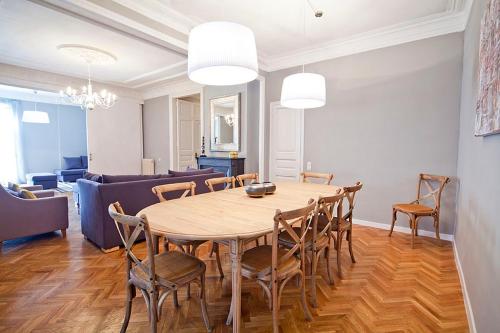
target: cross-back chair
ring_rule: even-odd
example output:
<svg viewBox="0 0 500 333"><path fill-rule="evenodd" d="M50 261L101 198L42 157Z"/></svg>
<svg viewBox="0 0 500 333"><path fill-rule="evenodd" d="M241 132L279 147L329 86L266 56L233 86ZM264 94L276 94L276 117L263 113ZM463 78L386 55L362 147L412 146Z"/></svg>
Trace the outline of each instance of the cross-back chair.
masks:
<svg viewBox="0 0 500 333"><path fill-rule="evenodd" d="M205 183L211 192L215 192L215 186L220 185L224 185L224 189L228 189L235 188L235 178L233 177L220 177L216 178L211 178L206 180Z"/></svg>
<svg viewBox="0 0 500 333"><path fill-rule="evenodd" d="M420 174L417 189L417 199L407 204L401 203L393 205L393 212L392 223L389 235L391 237L397 218L397 214L398 212L406 214L409 217L410 227L412 231L411 246L413 249L415 236L418 236L418 222L421 217L428 216L433 218L436 238L440 240L439 229L441 198L442 192L446 184L449 182L450 178L446 176L433 175L427 174ZM425 205L422 203L428 199L432 199L433 203L433 206ZM422 190L422 184L426 188ZM423 193L426 189L428 193Z"/></svg>
<svg viewBox="0 0 500 333"><path fill-rule="evenodd" d="M249 174L244 174L236 176L236 179L238 183L241 187L245 185L245 181L253 181L258 182L258 174L256 173L247 173Z"/></svg>
<svg viewBox="0 0 500 333"><path fill-rule="evenodd" d="M312 316L307 305L305 285L305 260L300 258L305 258L305 243L308 232L311 228L313 217L316 213L316 202L311 198L305 207L299 209L288 211L283 211L277 210L274 219L274 225L271 245L262 245L248 250L243 253L241 261L242 268L241 272L243 277L254 280L262 287L269 301L269 306L272 311L273 325L273 332L279 332L279 313L281 297L284 288L288 281L296 276L300 277L300 290L301 302L306 320L312 320ZM283 233L288 233L293 242L289 248L279 246L279 236ZM297 232L293 225L300 225L300 233ZM233 310L231 307L230 318Z"/></svg>
<svg viewBox="0 0 500 333"><path fill-rule="evenodd" d="M330 284L334 283L331 272L330 261L330 253L329 248L332 238L332 226L334 222L334 216L342 216L342 203L344 196L344 190L339 188L334 196L322 197L320 196L317 203L316 213L310 228L307 232L304 243L306 256L311 266L311 303L313 307L317 307L316 284L316 275L319 259L322 253L325 254L328 277ZM280 234L279 241L282 246L289 248L294 246L294 241L289 233L285 232ZM324 221L327 222L319 226L318 223L318 218L321 214L325 217ZM301 235L301 227L295 227L294 230L298 235Z"/></svg>
<svg viewBox="0 0 500 333"><path fill-rule="evenodd" d="M180 197L181 198L187 197L188 195L193 196L195 195L196 183L194 182L181 182L183 183L178 183L159 185L152 188L152 192L157 196L160 202L163 202L169 200L164 196L171 193L176 192L183 191ZM165 237L164 247L167 252L169 249L169 243L171 243L178 247L182 252L186 252L195 255L196 249L206 241L194 241L166 238Z"/></svg>
<svg viewBox="0 0 500 333"><path fill-rule="evenodd" d="M325 173L307 172L303 172L300 175L303 183L304 182L310 182L311 179L315 179L324 180L323 184L330 185L330 184L334 177L334 174L330 173Z"/></svg>
<svg viewBox="0 0 500 333"><path fill-rule="evenodd" d="M208 332L212 331L207 311L205 295L205 275L206 267L204 262L193 256L177 251L164 252L158 255L154 255L154 246L148 221L145 215L139 217L125 215L120 203L116 202L109 205L108 211L115 224L125 249L126 259L127 295L125 317L121 330L122 333L126 332L130 318L133 299L136 295L136 287L140 290L145 300L149 314L151 332L157 332L157 323L160 319L162 306L166 298L169 294L190 283L196 283L200 288L200 301L203 320ZM147 254L144 260L139 259L133 251L134 244L141 232L145 233Z"/></svg>

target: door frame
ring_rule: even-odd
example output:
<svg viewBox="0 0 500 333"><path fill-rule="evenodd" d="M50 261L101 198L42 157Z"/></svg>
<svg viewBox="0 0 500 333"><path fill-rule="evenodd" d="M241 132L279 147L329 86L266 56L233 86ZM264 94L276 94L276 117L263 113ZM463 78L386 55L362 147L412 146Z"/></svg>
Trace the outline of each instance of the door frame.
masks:
<svg viewBox="0 0 500 333"><path fill-rule="evenodd" d="M300 129L299 133L301 137L300 139L299 166L299 178L301 173L305 169L303 168L304 162L304 109L298 109L299 113L299 117L300 123L299 129ZM269 123L269 179L271 179L271 173L274 166L273 156L272 153L273 149L272 134L273 129L272 126L272 115L270 114ZM270 102L270 113L272 113L278 108L286 108L281 105L280 101Z"/></svg>
<svg viewBox="0 0 500 333"><path fill-rule="evenodd" d="M178 135L174 136L174 128L176 128L176 133L177 135L177 111L177 99L179 98L188 96L196 94L200 94L200 142L204 134L203 132L204 126L204 118L203 87L197 87L195 88L190 88L177 92L173 94L169 94L169 169L174 170L176 165L178 167L177 154L177 143ZM176 112L176 122L174 127L174 125L174 105Z"/></svg>

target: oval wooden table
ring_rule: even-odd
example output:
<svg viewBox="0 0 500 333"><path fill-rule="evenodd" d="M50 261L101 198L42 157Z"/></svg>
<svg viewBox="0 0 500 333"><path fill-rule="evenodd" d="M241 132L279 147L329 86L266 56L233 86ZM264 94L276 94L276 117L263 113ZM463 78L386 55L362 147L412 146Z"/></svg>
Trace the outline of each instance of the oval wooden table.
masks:
<svg viewBox="0 0 500 333"><path fill-rule="evenodd" d="M317 200L319 196L333 196L339 187L330 185L306 183L276 182L277 188L276 193L260 198L251 198L247 196L243 188L239 188L197 195L180 199L170 200L147 207L140 211L136 216L146 215L153 233L177 239L194 240L228 240L230 244L230 253L232 273L232 286L233 332L240 332L241 318L241 261L243 242L246 239L264 235L272 232L274 224L273 218L277 209L284 211L299 208L305 206L310 198Z"/></svg>

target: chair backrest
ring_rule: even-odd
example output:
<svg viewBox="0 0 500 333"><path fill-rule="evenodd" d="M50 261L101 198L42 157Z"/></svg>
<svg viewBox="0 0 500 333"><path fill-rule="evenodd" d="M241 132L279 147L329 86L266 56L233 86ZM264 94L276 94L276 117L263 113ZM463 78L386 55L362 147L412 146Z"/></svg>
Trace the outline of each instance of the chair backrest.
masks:
<svg viewBox="0 0 500 333"><path fill-rule="evenodd" d="M206 180L205 183L211 192L215 192L214 186L222 184L224 184L224 190L228 189L235 188L235 178L233 177L221 177L217 178L211 178Z"/></svg>
<svg viewBox="0 0 500 333"><path fill-rule="evenodd" d="M140 217L125 215L125 214L119 202L116 202L109 205L108 210L109 214L114 221L119 234L126 251L127 269L127 276L130 277L130 271L134 264L148 276L150 281L155 282L155 269L153 244L149 224L145 215ZM144 232L146 240L147 256L148 265L144 265L142 261L135 255L132 249L134 244L141 232ZM119 226L122 225L123 231ZM135 229L131 232L131 228Z"/></svg>
<svg viewBox="0 0 500 333"><path fill-rule="evenodd" d="M178 183L159 185L152 188L152 192L157 196L160 202L168 200L164 196L164 194L176 191L180 191L184 190L180 198L185 198L189 193L191 196L195 195L196 182L181 182L183 183Z"/></svg>
<svg viewBox="0 0 500 333"><path fill-rule="evenodd" d="M324 197L320 196L317 202L317 207L312 226L313 239L313 251L316 250L317 240L323 237L331 238L332 224L334 216L342 216L342 204L345 194L344 189L339 188L333 196ZM323 215L326 219L327 223L321 230L318 230L318 221L319 215Z"/></svg>
<svg viewBox="0 0 500 333"><path fill-rule="evenodd" d="M356 203L355 198L358 191L362 189L363 185L362 183L358 181L352 186L348 186L344 187L344 196L347 200L349 205L349 209L348 212L342 217L346 220L348 219L352 221L352 214ZM340 216L342 215L337 215Z"/></svg>
<svg viewBox="0 0 500 333"><path fill-rule="evenodd" d="M274 281L276 278L277 268L279 267L280 263L287 260L298 252L300 251L301 258L304 258L304 242L306 235L312 224L316 209L316 201L310 198L306 206L295 210L285 211L284 212L277 210L274 217L274 227L272 237L272 268L271 266ZM294 243L292 247L286 249L287 253L278 259L278 241L280 229L284 229L280 232L287 232L290 236ZM298 223L300 223L301 232L299 236L295 231L292 226Z"/></svg>
<svg viewBox="0 0 500 333"><path fill-rule="evenodd" d="M449 182L450 178L446 176L442 176L426 174L420 174L417 189L417 198L416 202L419 203L424 200L428 198L432 198L434 202L434 210L439 211L440 207L441 195L445 185ZM427 190L425 194L422 188L423 184ZM434 187L435 184L438 187Z"/></svg>
<svg viewBox="0 0 500 333"><path fill-rule="evenodd" d="M330 185L331 182L334 177L334 174L330 173L326 173L306 172L302 172L301 174L302 182L310 182L310 179L322 179L324 180L323 184Z"/></svg>
<svg viewBox="0 0 500 333"><path fill-rule="evenodd" d="M244 174L236 176L236 180L237 180L239 185L244 187L246 179L247 180L249 180L253 181L258 182L258 173L247 173L249 174Z"/></svg>

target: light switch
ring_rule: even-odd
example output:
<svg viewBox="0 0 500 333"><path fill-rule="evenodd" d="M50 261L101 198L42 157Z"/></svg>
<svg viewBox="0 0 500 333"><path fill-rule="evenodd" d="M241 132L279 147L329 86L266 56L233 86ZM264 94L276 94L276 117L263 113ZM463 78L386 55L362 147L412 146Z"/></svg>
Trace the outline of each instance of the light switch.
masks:
<svg viewBox="0 0 500 333"><path fill-rule="evenodd" d="M311 171L312 167L312 165L310 161L308 161L306 167L307 171Z"/></svg>

